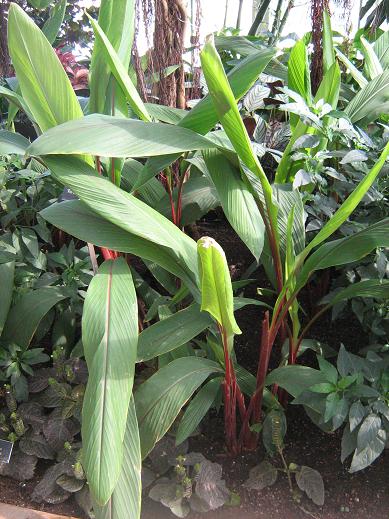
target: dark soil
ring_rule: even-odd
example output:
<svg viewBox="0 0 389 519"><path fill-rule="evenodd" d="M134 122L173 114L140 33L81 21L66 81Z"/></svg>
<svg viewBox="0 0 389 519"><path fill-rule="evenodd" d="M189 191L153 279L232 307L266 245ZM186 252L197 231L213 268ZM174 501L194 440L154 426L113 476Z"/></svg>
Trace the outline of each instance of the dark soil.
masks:
<svg viewBox="0 0 389 519"><path fill-rule="evenodd" d="M325 434L312 423L301 408L290 405L287 412L288 430L284 454L288 463L294 462L300 465L307 465L319 471L325 481L326 499L324 507L317 507L306 498L302 499L301 508L292 501L286 476L280 476L276 484L270 488L260 492L248 491L241 486L247 477L250 469L265 458L262 446L258 451L232 459L225 454L223 440L223 421L221 416L210 415L203 425L203 434L191 439L190 450L203 453L208 459L222 464L224 476L230 489L238 492L241 497L241 506L234 508L226 507L204 515L191 514L190 519L301 519L311 517L321 519L389 519L389 473L388 454L383 455L369 468L359 473L349 474L346 466L340 463L340 441L341 433ZM328 314L316 324L309 336L325 342L337 350L342 342L349 349L356 352L367 344L367 338L355 317L351 315L333 322ZM252 256L236 235L223 220L217 218L213 221L203 221L198 226L198 234L213 236L225 249L233 278L238 278L252 263ZM249 370L255 370L258 354L259 337L263 309L253 306L248 306L237 313L237 319L243 333L236 340L236 350L239 362ZM84 517L72 499L60 505L37 505L28 501L31 490L39 479L39 475L32 481L22 484L0 477L0 495L3 502L79 517ZM143 505L142 519L175 519L168 509L145 498ZM255 297L257 287L268 288L269 284L260 270L253 277L258 281L245 289L246 297ZM302 297L303 306L309 314L312 310L310 301L321 299L306 292ZM280 350L276 347L271 364L277 365ZM313 364L316 359L308 354L303 363ZM272 462L280 467L280 460L276 459Z"/></svg>
<svg viewBox="0 0 389 519"><path fill-rule="evenodd" d="M39 504L31 501L31 495L35 487L43 476L46 466L42 463L38 468L36 476L31 480L23 482L19 482L12 479L0 476L0 501L3 503L10 504L22 507L63 515L84 518L82 512L74 500L70 499L58 505L52 505L45 503Z"/></svg>

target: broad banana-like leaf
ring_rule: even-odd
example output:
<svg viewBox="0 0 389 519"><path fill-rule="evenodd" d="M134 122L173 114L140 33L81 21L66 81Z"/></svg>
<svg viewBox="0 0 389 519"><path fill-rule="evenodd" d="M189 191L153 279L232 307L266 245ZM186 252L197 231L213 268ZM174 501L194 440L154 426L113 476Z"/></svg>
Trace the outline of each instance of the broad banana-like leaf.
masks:
<svg viewBox="0 0 389 519"><path fill-rule="evenodd" d="M0 130L0 154L3 155L11 154L24 155L26 151L30 144L29 140L17 133L4 130Z"/></svg>
<svg viewBox="0 0 389 519"><path fill-rule="evenodd" d="M172 250L181 264L187 266L194 279L197 280L197 262L196 245L194 241L180 230L170 221L141 201L116 186L104 177L99 175L83 161L74 157L46 157L46 162L52 173L58 180L73 191L90 209L110 222L126 231L155 244Z"/></svg>
<svg viewBox="0 0 389 519"><path fill-rule="evenodd" d="M128 74L128 65L132 46L125 36L121 41L115 41L118 48L118 55L114 45L112 45L110 40L122 35L129 35L132 41L134 23L133 16L135 9L134 0L121 0L119 6L125 19L120 20L116 9L116 3L111 0L106 0L106 11L110 5L109 12L109 17L110 21L109 30L109 38L104 32L102 28L88 15L95 33L97 46L93 71L94 98L89 110L99 112L101 107L105 101L108 85L105 86L105 80L109 79L110 71L114 76L121 91L118 93L124 100L120 101L122 113L125 113L125 100L127 99L131 107L141 120L151 121L146 108ZM129 27L132 27L129 32L127 25L124 25L122 31L118 31L117 25L128 22L127 17L132 18ZM100 85L100 74L103 73L103 81ZM114 9L113 13L110 9ZM108 63L109 68L106 69ZM114 88L111 84L111 89Z"/></svg>
<svg viewBox="0 0 389 519"><path fill-rule="evenodd" d="M142 459L146 457L153 448L156 442L160 440L169 429L184 405L202 383L213 373L222 373L222 370L218 364L207 359L194 357L177 358L159 370L139 387L135 393L135 400L140 436Z"/></svg>
<svg viewBox="0 0 389 519"><path fill-rule="evenodd" d="M28 4L29 2L35 8L40 10L45 9L48 7L51 2L51 0L28 0Z"/></svg>
<svg viewBox="0 0 389 519"><path fill-rule="evenodd" d="M365 61L364 66L365 75L370 79L373 79L379 75L383 73L383 68L376 53L375 53L373 45L368 42L362 35L360 39L362 53L363 53Z"/></svg>
<svg viewBox="0 0 389 519"><path fill-rule="evenodd" d="M348 71L361 88L362 88L368 84L368 81L355 65L337 48L335 50L338 59L347 67Z"/></svg>
<svg viewBox="0 0 389 519"><path fill-rule="evenodd" d="M53 44L57 36L63 22L66 10L67 4L67 0L59 0L50 8L49 16L42 28L42 32L46 37L50 44Z"/></svg>
<svg viewBox="0 0 389 519"><path fill-rule="evenodd" d="M233 293L230 275L226 258L223 250L215 240L209 237L203 237L198 242L197 248L199 261L199 266L201 289L201 310L209 313L216 321L226 334L229 340L229 347L232 348L232 340L230 340L234 334L241 334L241 330L237 324L234 315Z"/></svg>
<svg viewBox="0 0 389 519"><path fill-rule="evenodd" d="M103 0L99 8L98 27L108 41L124 69L128 70L130 60L135 28L135 4L134 0ZM90 92L89 109L90 113L105 113L113 116L112 109L116 104L125 116L126 112L121 110L125 107L125 98L122 91L109 83L112 77L110 68L105 53L105 45L95 32L95 41L91 59L90 72ZM114 105L112 105L113 100L112 96L114 96Z"/></svg>
<svg viewBox="0 0 389 519"><path fill-rule="evenodd" d="M11 305L14 285L14 280L15 262L11 261L6 263L0 264L0 295L1 299L0 314L0 336L1 336L7 317L9 310Z"/></svg>
<svg viewBox="0 0 389 519"><path fill-rule="evenodd" d="M5 343L14 343L24 349L27 349L38 326L41 320L52 307L69 296L63 288L59 287L44 287L32 291L22 296L10 310L3 329L2 340Z"/></svg>
<svg viewBox="0 0 389 519"><path fill-rule="evenodd" d="M181 279L191 291L195 298L199 300L199 292L197 278L197 261L195 243L193 241L193 260L189 259L189 263L181 254L182 247L180 235L176 235L175 240L176 247L166 247L141 236L128 231L112 223L90 209L84 203L75 200L66 202L56 203L41 211L41 216L49 222L70 235L89 243L112 250L130 253L154 262Z"/></svg>
<svg viewBox="0 0 389 519"><path fill-rule="evenodd" d="M380 62L383 69L389 68L389 31L387 30L375 41L374 46L374 50Z"/></svg>
<svg viewBox="0 0 389 519"><path fill-rule="evenodd" d="M299 94L306 102L309 106L312 101L310 74L308 58L308 51L306 43L304 39L302 39L296 42L290 53L288 61L288 88ZM293 129L297 124L300 118L296 114L291 114L290 118L291 125Z"/></svg>
<svg viewBox="0 0 389 519"><path fill-rule="evenodd" d="M236 152L239 157L249 170L255 174L259 179L261 183L268 213L271 221L275 222L277 214L277 207L273 204L271 186L257 158L252 149L250 140L238 109L234 95L225 72L220 58L213 43L212 37L209 37L201 53L201 60L203 72L208 86L209 92L220 121Z"/></svg>
<svg viewBox="0 0 389 519"><path fill-rule="evenodd" d="M136 357L138 332L138 322L137 299L130 270L124 258L104 262L89 286L85 300L82 321L82 341L89 374L83 405L82 417L83 463L90 490L95 500L101 505L106 504L110 498L118 481L123 461L123 444L132 389Z"/></svg>
<svg viewBox="0 0 389 519"><path fill-rule="evenodd" d="M153 177L149 182L137 190L137 196L147 203L149 205L154 208L159 201L166 195L166 191L160 181ZM131 192L134 184L141 173L143 166L140 162L134 159L127 159L123 165L121 177L121 185L127 192Z"/></svg>
<svg viewBox="0 0 389 519"><path fill-rule="evenodd" d="M297 289L301 288L306 282L314 271L323 269L338 265L350 263L361 259L377 247L389 247L389 219L385 219L347 237L329 242L322 245L306 260L301 270L297 276Z"/></svg>
<svg viewBox="0 0 389 519"><path fill-rule="evenodd" d="M276 50L270 49L265 49L252 54L247 57L228 74L228 78L235 100L239 100L251 87L274 55ZM179 126L190 129L202 135L207 134L215 125L219 119L209 93L191 110L178 122ZM176 154L168 156L151 158L147 162L141 177L140 176L134 188L137 189L162 170L168 166L180 156Z"/></svg>
<svg viewBox="0 0 389 519"><path fill-rule="evenodd" d="M327 295L320 301L320 305L332 306L337 303L357 297L381 299L389 299L389 280L379 280L371 279L352 284L345 288L331 293Z"/></svg>
<svg viewBox="0 0 389 519"><path fill-rule="evenodd" d="M145 106L150 116L159 121L171 124L178 124L182 119L188 115L188 111L186 110L168 106L155 104L156 103L145 103Z"/></svg>
<svg viewBox="0 0 389 519"><path fill-rule="evenodd" d="M17 93L10 89L0 86L0 97L4 97L10 104L9 110L11 110L15 113L16 108L18 109L22 109L31 121L34 122L34 118L29 109L26 103L22 97ZM12 116L10 119L12 120ZM12 115L14 118L13 114Z"/></svg>
<svg viewBox="0 0 389 519"><path fill-rule="evenodd" d="M180 444L188 438L196 429L211 407L214 403L218 393L221 388L222 378L216 377L207 382L198 392L186 409L177 431L176 438L176 445Z"/></svg>
<svg viewBox="0 0 389 519"><path fill-rule="evenodd" d="M305 366L297 365L290 365L277 368L271 371L269 375L266 377L265 384L267 386L276 384L283 388L292 396L297 397L304 391L315 384L322 383L326 381L322 372L318 370Z"/></svg>
<svg viewBox="0 0 389 519"><path fill-rule="evenodd" d="M207 150L202 153L204 161L203 167L198 161L202 159L195 158L194 163L206 174L210 177L216 189L225 215L231 225L256 259L258 260L262 252L265 233L265 227L261 216L253 196L241 178L239 171L230 163L224 154L216 150Z"/></svg>
<svg viewBox="0 0 389 519"><path fill-rule="evenodd" d="M345 112L350 118L353 123L357 123L359 125L365 125L376 119L382 114L386 114L389 110L389 68L382 73L370 81L366 86L362 88L345 108Z"/></svg>
<svg viewBox="0 0 389 519"><path fill-rule="evenodd" d="M64 69L49 42L42 32L21 8L16 3L11 3L8 16L8 43L10 54L22 94L24 100L34 119L42 131L67 121L83 117L83 112Z"/></svg>
<svg viewBox="0 0 389 519"><path fill-rule="evenodd" d="M126 429L123 446L123 460L119 478L112 495L107 504L102 507L95 503L94 510L96 519L140 519L142 486L141 477L141 472L142 466L138 425L133 397L132 396L128 411Z"/></svg>
<svg viewBox="0 0 389 519"><path fill-rule="evenodd" d="M36 139L27 151L31 155L48 155L89 154L104 157L146 157L169 153L199 150L217 147L214 143L190 130L173 125L167 125L163 123L153 123L136 120L97 114L93 114L76 121L70 121L49 130Z"/></svg>
<svg viewBox="0 0 389 519"><path fill-rule="evenodd" d="M300 120L297 125L285 150L276 172L275 183L281 184L291 182L293 179L295 172L292 167L293 163L291 156L293 152L293 147L298 138L308 133L316 133L315 129L308 126ZM336 109L339 97L340 85L340 70L338 64L334 63L324 77L315 96L314 101L315 103L322 99L327 103L331 105L334 110Z"/></svg>
<svg viewBox="0 0 389 519"><path fill-rule="evenodd" d="M235 100L239 100L252 86L271 59L275 54L275 49L270 48L261 50L245 59L228 74L228 81ZM186 116L179 124L183 127L191 129L203 135L209 132L219 120L220 116L215 106L211 95L206 95ZM217 54L215 47L213 51Z"/></svg>
<svg viewBox="0 0 389 519"><path fill-rule="evenodd" d="M181 310L166 318L144 329L139 336L137 358L137 362L146 361L173 350L185 344L197 336L213 323L207 312L201 312L198 304L193 304L187 308Z"/></svg>

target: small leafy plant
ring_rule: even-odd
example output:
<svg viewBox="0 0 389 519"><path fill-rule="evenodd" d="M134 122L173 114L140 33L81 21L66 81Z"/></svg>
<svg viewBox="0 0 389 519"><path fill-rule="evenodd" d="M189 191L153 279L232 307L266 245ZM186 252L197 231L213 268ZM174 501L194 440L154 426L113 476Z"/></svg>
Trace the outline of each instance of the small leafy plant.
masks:
<svg viewBox="0 0 389 519"><path fill-rule="evenodd" d="M15 447L12 457L12 462L8 464L0 463L0 474L20 481L33 479L38 460L52 460L53 464L49 467L32 492L32 501L55 504L63 502L74 494L84 508L89 513L92 505L87 505L88 499L85 476L81 462L81 444L78 438L80 430L81 410L87 376L87 372L84 361L77 359L65 360L63 349L54 351L54 366L37 369L32 376L28 376L28 384L29 398L28 402L18 403L10 387L6 387L5 398L6 406L1 409L0 422L1 437L15 443Z"/></svg>
<svg viewBox="0 0 389 519"><path fill-rule="evenodd" d="M321 428L328 431L334 431L344 425L342 441L341 461L343 462L352 454L350 472L355 472L365 468L374 462L377 457L381 455L387 444L389 433L389 379L388 375L389 357L384 353L380 354L372 350L368 351L365 358L346 351L343 344L338 355L336 368L322 357L318 357L320 369L324 376L325 382L313 385L293 401L294 404L303 404L310 418Z"/></svg>
<svg viewBox="0 0 389 519"><path fill-rule="evenodd" d="M174 440L168 438L161 441L162 445L157 444L152 454L152 468L161 470L161 461L158 456L163 452L170 451L173 457L165 456L163 472L170 472L170 477L165 476L155 479L149 492L149 497L169 508L173 514L179 517L186 517L191 511L203 513L219 508L228 503L237 503L237 496L228 489L222 477L222 465L208 461L201 453L185 453L187 446L174 447ZM175 457L178 451L182 453Z"/></svg>
<svg viewBox="0 0 389 519"><path fill-rule="evenodd" d="M325 497L324 484L321 474L317 471L305 465L300 466L293 462L288 464L284 455L284 438L286 431L286 424L284 416L277 412L273 412L266 417L264 428L268 427L267 441L265 444L269 453L274 456L277 453L282 463L282 467L278 468L268 461L264 460L258 465L250 470L249 477L243 485L250 490L262 490L267 487L272 485L277 481L279 472L286 474L290 492L294 502L305 512L305 510L301 505L301 493L293 486L293 476L299 489L305 493L317 506L323 506Z"/></svg>

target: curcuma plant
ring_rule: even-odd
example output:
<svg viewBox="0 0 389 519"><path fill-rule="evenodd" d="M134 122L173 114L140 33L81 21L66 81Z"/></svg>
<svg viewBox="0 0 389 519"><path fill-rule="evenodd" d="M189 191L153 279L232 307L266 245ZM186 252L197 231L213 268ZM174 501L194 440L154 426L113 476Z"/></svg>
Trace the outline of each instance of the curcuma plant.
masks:
<svg viewBox="0 0 389 519"><path fill-rule="evenodd" d="M378 176L389 154L389 143L382 150L380 158L312 241L305 243L304 208L301 194L288 183L294 173L284 160L272 186L254 152L237 105L275 55L273 49L255 50L226 75L211 37L207 40L200 58L209 93L189 112L143 103L127 72L133 33L126 28L135 7L132 0L116 0L114 17L112 0L103 0L98 22L91 19L96 39L90 70L90 98L84 112L49 41L18 6L12 3L9 13L9 47L21 94L9 91L1 93L28 114L37 129L37 138L30 144L11 132L2 135L3 144L44 164L54 179L73 192L75 199L55 203L39 213L49 223L101 250L105 260L90 284L85 301L82 320L82 341L89 374L82 410L82 460L97 518L139 518L141 502L141 463L170 428L192 396L177 430L177 444L187 439L222 392L227 448L233 455L256 446L263 419L263 407L282 416L280 402L284 403L288 393L295 397L325 380L321 371L295 364L310 325L301 326L298 296L314 272L360 259L378 247L389 247L388 218L345 238L327 241L350 216ZM191 222L190 205L182 194L187 186L193 199L206 189L208 200L198 211L220 204L227 218L256 260L261 260L277 295L272 307L263 302L235 297L223 249L208 236L196 242L181 230L182 221ZM267 307L262 323L260 351L256 376L246 372L237 362L234 350L234 336L240 333L233 311L249 303ZM389 294L387 282L360 282L332 295L325 308L355 296L372 297ZM164 299L143 284L133 265L132 256L140 257L170 295ZM317 94L317 102L340 91L340 71L334 59ZM133 390L135 367L156 358L159 369ZM270 356L276 342L287 342L288 352L280 367L267 374ZM149 300L149 320L158 315L159 320L139 333L140 299ZM164 192L155 176L162 172L167 189L171 220L164 216ZM292 141L309 130L297 119ZM206 330L205 340L188 344ZM223 128L212 131L219 122Z"/></svg>

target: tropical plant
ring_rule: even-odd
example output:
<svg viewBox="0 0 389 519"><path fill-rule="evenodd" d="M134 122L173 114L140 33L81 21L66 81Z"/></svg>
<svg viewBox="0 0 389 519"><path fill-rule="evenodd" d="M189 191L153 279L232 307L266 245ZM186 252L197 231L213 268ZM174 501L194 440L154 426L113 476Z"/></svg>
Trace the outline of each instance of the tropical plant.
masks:
<svg viewBox="0 0 389 519"><path fill-rule="evenodd" d="M98 22L91 20L97 42L92 56L88 113L85 117L74 91L51 46L27 15L13 4L9 14L9 47L22 95L1 91L32 117L40 135L31 144L22 142L23 153L45 164L54 179L72 191L76 199L53 204L39 213L45 220L81 240L103 248L105 259L87 290L82 320L82 343L89 374L82 410L82 462L92 495L96 517L102 517L139 517L141 494L141 462L168 431L186 403L197 393L187 408L180 426L180 441L191 434L212 404L222 383L227 448L234 454L256 445L263 416L262 404L271 412L281 407L274 395L285 401L285 391L296 397L310 387L325 381L322 371L295 364L311 322L301 327L297 297L314 272L361 259L377 247L389 247L387 218L346 237L328 241L353 212L380 173L389 154L389 143L384 146L377 161L317 235L306 246L302 195L284 182L292 179L288 154L299 137L311 131L305 113L298 119L276 179L286 185L271 185L255 155L236 102L247 92L275 54L273 50L255 49L226 75L211 38L205 45L200 58L209 93L190 112L143 104L127 72L133 33L122 28L133 7L133 2L122 0L118 6L123 15L112 17L111 0L103 1ZM248 303L235 298L223 250L212 239L204 238L197 243L180 230L183 188L193 169L196 177L205 179L214 189L228 220L252 253L263 264L274 286L275 302L263 319L259 361L256 378L236 363L233 345L234 337L239 331L233 309ZM139 305L130 264L134 255L142 258L152 268L160 281L173 280L172 300L182 308L171 315L171 305L156 303L151 313L161 319L138 334ZM340 71L330 46L328 69L312 106L323 117L307 117L321 129L328 114L324 103L336 105L340 84ZM387 293L387 284L378 282L367 285L360 282L330 297L325 308L362 293L369 297ZM156 176L164 170L173 222L155 210ZM267 375L270 354L277 340L289 339L288 362ZM158 357L158 370L132 391L136 363ZM207 328L208 332L202 344L180 349ZM17 135L7 136L8 146L16 144ZM237 413L242 421L241 431L237 431ZM177 200L175 204L173 189L176 178ZM211 131L219 121L223 130ZM264 388L273 385L273 394Z"/></svg>

